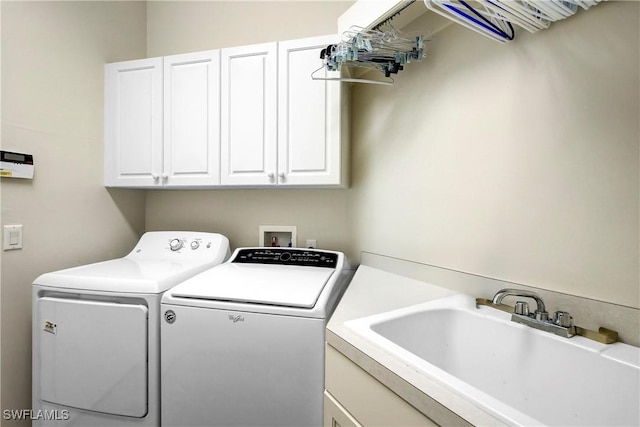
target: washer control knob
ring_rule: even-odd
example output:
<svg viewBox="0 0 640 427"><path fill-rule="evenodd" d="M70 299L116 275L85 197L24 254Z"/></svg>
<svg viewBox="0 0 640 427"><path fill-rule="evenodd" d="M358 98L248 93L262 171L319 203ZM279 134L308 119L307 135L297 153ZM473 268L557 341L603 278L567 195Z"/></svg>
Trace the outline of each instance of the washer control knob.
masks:
<svg viewBox="0 0 640 427"><path fill-rule="evenodd" d="M184 243L181 239L177 238L175 238L170 241L170 249L173 251L177 251L183 247Z"/></svg>
<svg viewBox="0 0 640 427"><path fill-rule="evenodd" d="M192 250L195 250L199 248L200 244L200 242L196 240L195 240L191 242L190 246Z"/></svg>

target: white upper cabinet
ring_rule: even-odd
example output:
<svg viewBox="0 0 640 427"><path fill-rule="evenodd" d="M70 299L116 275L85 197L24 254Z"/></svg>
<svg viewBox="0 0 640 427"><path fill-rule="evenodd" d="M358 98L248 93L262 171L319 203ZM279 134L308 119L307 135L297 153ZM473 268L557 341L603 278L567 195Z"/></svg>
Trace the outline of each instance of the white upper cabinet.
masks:
<svg viewBox="0 0 640 427"><path fill-rule="evenodd" d="M343 134L341 84L335 81L313 80L311 74L322 67L321 50L338 41L338 36L326 36L226 49L222 50L222 65L221 184L248 186L345 186L344 169L346 141L342 141ZM327 75L323 68L316 74L322 77Z"/></svg>
<svg viewBox="0 0 640 427"><path fill-rule="evenodd" d="M303 185L341 185L341 84L335 81L313 80L310 76L323 65L320 56L321 50L329 45L340 41L336 35L288 41L279 43L278 106L278 184L298 186ZM323 68L315 74L324 78L327 74Z"/></svg>
<svg viewBox="0 0 640 427"><path fill-rule="evenodd" d="M220 50L210 51L164 57L164 146L163 179L166 186L198 186L215 185L219 183L220 79Z"/></svg>
<svg viewBox="0 0 640 427"><path fill-rule="evenodd" d="M107 64L105 70L105 185L111 187L154 188L199 188L281 186L346 186L346 171L348 147L348 127L345 88L340 82L314 79L310 76L328 77L319 54L321 50L338 41L338 37L334 35L289 41L268 43L156 58Z"/></svg>
<svg viewBox="0 0 640 427"><path fill-rule="evenodd" d="M223 49L221 55L222 68L221 75L221 185L243 185L248 186L276 184L277 165L277 42Z"/></svg>
<svg viewBox="0 0 640 427"><path fill-rule="evenodd" d="M162 166L162 57L109 64L105 66L105 185L120 187L140 187L158 185Z"/></svg>
<svg viewBox="0 0 640 427"><path fill-rule="evenodd" d="M110 64L106 64L105 103L105 185L117 187L195 187L219 184L219 73L220 55L219 50Z"/></svg>

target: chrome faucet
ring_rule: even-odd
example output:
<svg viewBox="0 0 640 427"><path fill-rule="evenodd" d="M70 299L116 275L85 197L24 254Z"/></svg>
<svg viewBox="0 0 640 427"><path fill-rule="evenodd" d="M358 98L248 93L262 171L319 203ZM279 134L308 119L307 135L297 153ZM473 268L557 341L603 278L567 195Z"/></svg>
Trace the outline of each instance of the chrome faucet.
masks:
<svg viewBox="0 0 640 427"><path fill-rule="evenodd" d="M536 294L530 291L517 289L502 289L495 294L492 300L492 303L497 305L502 303L503 299L508 296L521 297L526 297L535 300L536 304L536 311L533 313L538 320L548 320L548 312L546 312L545 305L542 299ZM528 304L521 301L517 301L514 313L520 314L529 315Z"/></svg>
<svg viewBox="0 0 640 427"><path fill-rule="evenodd" d="M568 312L560 311L555 311L553 319L549 319L549 313L545 310L545 305L541 298L533 292L519 289L502 289L495 294L492 300L492 305L500 305L505 297L511 296L516 297L521 297L533 299L536 303L536 309L534 313L530 315L528 304L523 301L516 301L511 320L538 329L553 333L568 338L576 334L576 330L572 318Z"/></svg>

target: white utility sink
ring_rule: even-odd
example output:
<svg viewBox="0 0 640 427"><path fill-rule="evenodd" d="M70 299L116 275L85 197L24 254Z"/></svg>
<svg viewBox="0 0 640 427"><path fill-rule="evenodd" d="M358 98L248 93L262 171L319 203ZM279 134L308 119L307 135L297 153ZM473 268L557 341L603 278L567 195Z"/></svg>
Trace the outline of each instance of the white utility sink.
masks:
<svg viewBox="0 0 640 427"><path fill-rule="evenodd" d="M477 308L472 297L465 295L448 297L381 314L344 322L346 326L362 337L378 346L415 370L417 375L428 376L505 423L512 425L605 426L640 426L640 348L618 343L606 345L578 336L564 338L510 321L510 314L485 306Z"/></svg>

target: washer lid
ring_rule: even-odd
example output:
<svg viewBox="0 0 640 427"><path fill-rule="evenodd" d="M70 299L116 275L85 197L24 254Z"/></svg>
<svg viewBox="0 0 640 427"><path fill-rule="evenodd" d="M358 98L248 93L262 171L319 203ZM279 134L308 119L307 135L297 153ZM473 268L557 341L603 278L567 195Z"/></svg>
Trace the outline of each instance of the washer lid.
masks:
<svg viewBox="0 0 640 427"><path fill-rule="evenodd" d="M313 308L325 285L336 269L320 267L244 264L227 263L206 271L184 282L170 290L171 297L181 298L239 302L302 308Z"/></svg>

